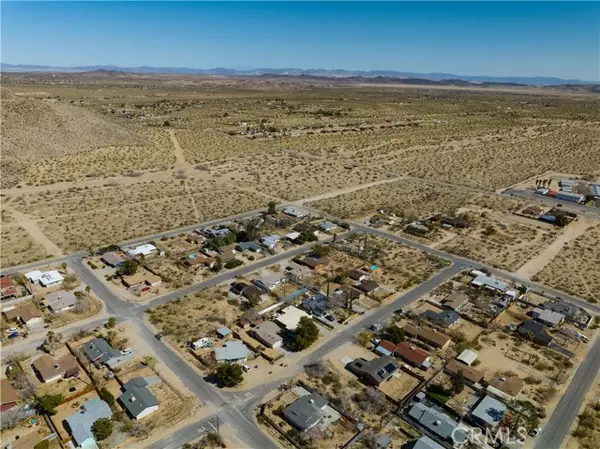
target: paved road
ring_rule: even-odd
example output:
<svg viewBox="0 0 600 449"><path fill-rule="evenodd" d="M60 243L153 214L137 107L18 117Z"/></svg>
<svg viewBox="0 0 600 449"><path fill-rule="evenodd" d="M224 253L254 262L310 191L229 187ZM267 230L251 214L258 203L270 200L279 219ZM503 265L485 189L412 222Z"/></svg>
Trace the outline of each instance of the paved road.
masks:
<svg viewBox="0 0 600 449"><path fill-rule="evenodd" d="M569 386L542 432L539 436L536 445L536 449L560 449L566 436L580 409L585 396L592 386L594 380L600 369L600 338L597 338L590 349L585 359L577 370Z"/></svg>
<svg viewBox="0 0 600 449"><path fill-rule="evenodd" d="M265 210L259 209L227 217L205 222L174 229L160 233L141 237L121 242L119 246L135 245L145 243L152 240L158 240L164 237L168 237L191 231L200 227L210 227L228 223L234 220L246 218L253 216ZM5 268L0 271L1 274L30 271L42 267L46 265L72 261L88 255L88 251L80 251L78 252L60 257L48 259L27 264Z"/></svg>

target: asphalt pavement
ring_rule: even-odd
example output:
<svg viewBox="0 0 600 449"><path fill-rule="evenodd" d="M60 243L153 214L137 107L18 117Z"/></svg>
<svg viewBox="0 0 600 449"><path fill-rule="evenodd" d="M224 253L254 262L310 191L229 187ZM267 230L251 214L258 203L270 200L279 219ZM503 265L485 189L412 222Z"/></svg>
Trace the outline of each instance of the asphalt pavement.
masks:
<svg viewBox="0 0 600 449"><path fill-rule="evenodd" d="M560 206L563 209L586 217L595 220L600 219L600 208L573 203L546 196L538 195L531 191L516 189L507 189L502 194L506 196L517 197L527 199L547 206L556 207Z"/></svg>
<svg viewBox="0 0 600 449"><path fill-rule="evenodd" d="M562 398L558 404L554 412L539 436L535 448L538 449L560 449L580 409L585 396L589 391L600 369L600 338L596 338L586 357L577 370Z"/></svg>

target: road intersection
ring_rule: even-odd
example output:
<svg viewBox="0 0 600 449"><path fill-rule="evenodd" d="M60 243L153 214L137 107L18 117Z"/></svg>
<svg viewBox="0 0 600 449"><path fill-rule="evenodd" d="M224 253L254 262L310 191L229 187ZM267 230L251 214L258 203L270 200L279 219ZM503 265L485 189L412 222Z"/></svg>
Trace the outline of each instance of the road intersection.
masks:
<svg viewBox="0 0 600 449"><path fill-rule="evenodd" d="M91 272L82 259L87 254L82 252L56 259L51 262L67 262L70 267L105 303L107 312L121 321L130 321L135 325L158 359L171 368L188 388L204 403L208 404L216 410L221 421L229 423L247 447L266 449L277 448L277 444L261 431L254 418L256 407L265 397L288 379L277 379L235 396L231 393L219 391L210 384L173 349L167 344L154 338L154 333L144 318L145 311L176 299L225 282L308 251L307 247L299 247L264 259L256 263L228 271L196 284L164 295L142 304L135 304L122 299ZM373 234L447 260L451 262L450 266L388 304L372 311L345 328L335 336L322 344L298 363L295 375L304 366L320 359L337 347L354 338L362 329L388 316L399 307L404 307L466 269L487 269L491 274L524 284L550 298L558 297L596 313L600 313L600 307L576 297L518 277L513 274L459 256L453 255L391 233L346 220L352 226L353 231ZM574 420L586 390L582 386L590 385L600 363L600 342L596 342L586 359L579 368L571 385L566 392L549 423L557 422L551 429L543 433L538 443L537 448L557 448ZM149 447L173 449L181 447L184 443L200 437L214 415L176 431L171 436L154 444ZM246 213L126 242L128 244L136 244L192 230L201 226L213 226L252 216L260 211L252 211ZM44 261L2 271L5 273L36 268L46 265L49 261ZM312 214L339 221L338 218L318 210L297 205ZM26 350L39 346L41 340L33 340L17 349ZM92 328L102 324L102 319L85 326Z"/></svg>

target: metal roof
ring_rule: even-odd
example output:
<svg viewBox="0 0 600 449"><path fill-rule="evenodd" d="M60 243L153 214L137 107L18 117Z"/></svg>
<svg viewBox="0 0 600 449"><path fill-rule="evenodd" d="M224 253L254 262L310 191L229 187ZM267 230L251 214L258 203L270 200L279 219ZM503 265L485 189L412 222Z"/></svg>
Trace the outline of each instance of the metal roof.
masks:
<svg viewBox="0 0 600 449"><path fill-rule="evenodd" d="M88 439L94 440L92 429L93 424L100 419L112 417L112 412L108 404L104 401L97 398L86 402L82 405L80 411L76 412L65 419L71 431L71 434L76 445L79 446Z"/></svg>
<svg viewBox="0 0 600 449"><path fill-rule="evenodd" d="M248 357L249 351L242 341L236 340L226 343L223 347L215 349L215 357L217 361L233 361L245 359Z"/></svg>
<svg viewBox="0 0 600 449"><path fill-rule="evenodd" d="M508 408L501 402L490 396L485 396L472 411L471 415L492 426L498 425L502 420Z"/></svg>
<svg viewBox="0 0 600 449"><path fill-rule="evenodd" d="M150 407L158 406L158 400L151 391L147 388L149 384L145 378L138 377L129 381L123 385L124 391L122 395L118 398L120 402L133 417L137 417L145 410Z"/></svg>

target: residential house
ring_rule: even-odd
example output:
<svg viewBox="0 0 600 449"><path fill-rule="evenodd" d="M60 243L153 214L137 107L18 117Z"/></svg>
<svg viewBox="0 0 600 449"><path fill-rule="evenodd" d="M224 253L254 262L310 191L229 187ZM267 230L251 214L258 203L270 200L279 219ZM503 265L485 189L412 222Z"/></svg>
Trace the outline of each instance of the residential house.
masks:
<svg viewBox="0 0 600 449"><path fill-rule="evenodd" d="M59 292L54 292L47 295L42 302L50 312L55 313L61 313L72 309L78 304L78 299L74 291L57 291Z"/></svg>
<svg viewBox="0 0 600 449"><path fill-rule="evenodd" d="M332 315L332 311L329 307L329 301L326 295L319 294L313 296L310 298L303 301L302 308L308 312L313 316L320 318L326 318Z"/></svg>
<svg viewBox="0 0 600 449"><path fill-rule="evenodd" d="M423 403L416 403L409 409L408 416L442 440L455 446L459 446L467 441L469 436L468 430L460 427L458 423L440 410L428 406Z"/></svg>
<svg viewBox="0 0 600 449"><path fill-rule="evenodd" d="M218 254L216 258L222 263L224 264L231 260L235 259L236 255L236 254L235 250L231 249L227 250L223 250Z"/></svg>
<svg viewBox="0 0 600 449"><path fill-rule="evenodd" d="M460 315L456 312L451 310L446 310L438 312L431 310L426 310L423 315L431 322L439 326L444 328L448 328L454 326L458 324L460 319Z"/></svg>
<svg viewBox="0 0 600 449"><path fill-rule="evenodd" d="M506 377L504 376L496 376L489 380L487 388L487 392L502 399L511 400L517 397L521 392L525 385L525 381L517 376Z"/></svg>
<svg viewBox="0 0 600 449"><path fill-rule="evenodd" d="M301 234L298 232L295 231L284 235L284 238L289 241L295 243L297 242Z"/></svg>
<svg viewBox="0 0 600 449"><path fill-rule="evenodd" d="M430 366L430 353L407 342L402 342L397 345L395 349L394 354L402 359L406 362L414 366L419 368L426 369Z"/></svg>
<svg viewBox="0 0 600 449"><path fill-rule="evenodd" d="M443 307L459 312L468 304L469 298L465 294L458 292L454 292L449 295L445 297L442 301Z"/></svg>
<svg viewBox="0 0 600 449"><path fill-rule="evenodd" d="M80 372L80 367L74 356L70 354L67 354L57 358L55 358L49 355L44 355L38 358L32 363L32 367L42 382L47 383L63 378L77 377Z"/></svg>
<svg viewBox="0 0 600 449"><path fill-rule="evenodd" d="M266 321L262 323L249 330L249 335L250 335L266 346L272 348L277 348L281 347L283 340L279 334L280 330L279 326L275 323L271 321Z"/></svg>
<svg viewBox="0 0 600 449"><path fill-rule="evenodd" d="M470 413L472 420L484 428L488 427L493 428L497 427L502 421L508 409L503 403L488 395L486 395L480 400Z"/></svg>
<svg viewBox="0 0 600 449"><path fill-rule="evenodd" d="M137 377L123 384L123 393L118 397L118 401L123 407L131 418L138 420L143 418L155 412L159 409L159 403L157 398L148 387L150 385L147 378Z"/></svg>
<svg viewBox="0 0 600 449"><path fill-rule="evenodd" d="M398 371L399 366L396 360L391 356L381 356L381 357L368 361L363 358L356 358L353 361L346 365L346 369L354 374L365 383L374 386L378 386L393 376Z"/></svg>
<svg viewBox="0 0 600 449"><path fill-rule="evenodd" d="M313 272L309 267L295 263L296 262L290 262L285 268L284 270L286 277L296 282L298 282Z"/></svg>
<svg viewBox="0 0 600 449"><path fill-rule="evenodd" d="M338 226L338 225L332 222L328 221L324 221L318 225L320 229L326 232L331 232L339 227Z"/></svg>
<svg viewBox="0 0 600 449"><path fill-rule="evenodd" d="M412 449L445 449L445 447L439 444L435 441L427 436L423 436L413 443Z"/></svg>
<svg viewBox="0 0 600 449"><path fill-rule="evenodd" d="M591 321L591 314L584 309L564 301L558 301L554 302L546 302L542 304L542 308L556 312L565 315L566 319L575 323L580 327L586 327Z"/></svg>
<svg viewBox="0 0 600 449"><path fill-rule="evenodd" d="M126 259L116 252L105 252L101 257L101 261L107 265L113 268L118 268L124 265Z"/></svg>
<svg viewBox="0 0 600 449"><path fill-rule="evenodd" d="M234 340L226 343L221 347L214 350L216 362L245 362L249 355L249 351L242 341L238 340Z"/></svg>
<svg viewBox="0 0 600 449"><path fill-rule="evenodd" d="M308 395L302 396L291 404L286 407L283 411L283 415L287 422L296 428L304 432L310 430L318 424L324 419L326 408L328 404L327 400L321 396L313 393Z"/></svg>
<svg viewBox="0 0 600 449"><path fill-rule="evenodd" d="M484 376L483 372L480 371L455 360L450 360L444 367L445 371L451 374L462 372L465 379L469 382L473 384L477 384L481 382Z"/></svg>
<svg viewBox="0 0 600 449"><path fill-rule="evenodd" d="M18 293L17 287L15 282L14 282L13 278L8 275L2 275L0 278L0 299L2 301L17 297Z"/></svg>
<svg viewBox="0 0 600 449"><path fill-rule="evenodd" d="M439 222L443 224L451 227L464 228L469 228L470 224L468 220L462 219L455 217L440 215L436 215L432 217L431 216L431 220L435 222Z"/></svg>
<svg viewBox="0 0 600 449"><path fill-rule="evenodd" d="M553 338L548 333L545 326L541 323L534 320L528 320L518 326L517 330L520 335L534 342L543 346L547 346L551 343Z"/></svg>
<svg viewBox="0 0 600 449"><path fill-rule="evenodd" d="M285 282L286 278L285 274L272 271L268 270L265 270L260 273L260 276L252 281L254 285L266 292L272 290L279 285Z"/></svg>
<svg viewBox="0 0 600 449"><path fill-rule="evenodd" d="M434 329L427 327L422 327L418 328L410 324L407 324L402 328L406 335L416 338L436 348L444 350L451 344L452 340L450 337Z"/></svg>
<svg viewBox="0 0 600 449"><path fill-rule="evenodd" d="M345 303L349 301L354 301L359 300L363 297L363 293L355 288L347 285L343 285L334 291L333 295L337 300Z"/></svg>
<svg viewBox="0 0 600 449"><path fill-rule="evenodd" d="M302 263L313 270L321 269L330 263L330 259L327 257L320 257L312 255L307 255L302 261Z"/></svg>
<svg viewBox="0 0 600 449"><path fill-rule="evenodd" d="M62 283L64 279L62 275L56 270L46 271L48 272L42 272L37 270L29 272L24 275L33 283L37 283L41 286L46 287L50 287Z"/></svg>
<svg viewBox="0 0 600 449"><path fill-rule="evenodd" d="M262 293L256 286L252 285L249 285L242 291L241 296L247 299L250 299L256 297L261 297Z"/></svg>
<svg viewBox="0 0 600 449"><path fill-rule="evenodd" d="M302 317L310 318L310 315L304 311L297 308L293 306L289 306L284 308L277 317L276 320L280 325L289 331L295 331Z"/></svg>
<svg viewBox="0 0 600 449"><path fill-rule="evenodd" d="M511 287L509 284L492 277L490 277L484 274L482 276L481 274L477 276L471 282L472 286L482 287L494 291L503 292Z"/></svg>
<svg viewBox="0 0 600 449"><path fill-rule="evenodd" d="M421 236L429 234L432 230L422 222L418 221L415 221L410 223L405 227L406 232L410 233L414 235Z"/></svg>
<svg viewBox="0 0 600 449"><path fill-rule="evenodd" d="M97 398L85 402L76 412L69 416L64 420L65 426L72 436L72 443L77 447L88 448L92 448L96 447L95 440L92 430L93 424L100 419L108 419L112 417L112 412L108 404L102 400Z"/></svg>
<svg viewBox="0 0 600 449"><path fill-rule="evenodd" d="M255 242L242 242L237 244L236 249L236 250L241 251L248 251L256 253L260 253L264 250L263 249L260 245Z"/></svg>
<svg viewBox="0 0 600 449"><path fill-rule="evenodd" d="M149 244L143 244L138 246L134 248L131 248L126 251L128 255L135 257L142 256L148 256L158 251L158 249L152 244L147 243Z"/></svg>
<svg viewBox="0 0 600 449"><path fill-rule="evenodd" d="M203 231L205 235L206 235L211 238L217 238L224 237L228 236L231 232L231 230L227 228L214 229L208 228Z"/></svg>
<svg viewBox="0 0 600 449"><path fill-rule="evenodd" d="M471 366L475 361L478 357L477 353L471 350L467 349L464 349L456 359L458 361L468 366Z"/></svg>
<svg viewBox="0 0 600 449"><path fill-rule="evenodd" d="M375 281L371 280L363 280L355 286L356 288L366 294L371 294L375 292L375 291L379 289L379 285Z"/></svg>
<svg viewBox="0 0 600 449"><path fill-rule="evenodd" d="M543 324L549 327L556 327L563 323L566 317L563 314L549 310L540 308L534 308L530 313L533 318Z"/></svg>
<svg viewBox="0 0 600 449"><path fill-rule="evenodd" d="M7 321L17 321L27 326L37 325L42 323L42 314L33 303L29 303L14 308L9 310L4 310L3 313Z"/></svg>
<svg viewBox="0 0 600 449"><path fill-rule="evenodd" d="M162 283L162 279L158 276L145 269L142 269L134 274L127 276L122 276L121 278L123 283L127 288L131 288L140 286L153 287L160 285Z"/></svg>
<svg viewBox="0 0 600 449"><path fill-rule="evenodd" d="M286 207L281 211L285 214L294 218L302 218L306 216L306 214L294 208L288 207Z"/></svg>
<svg viewBox="0 0 600 449"><path fill-rule="evenodd" d="M369 274L361 270L355 269L348 272L348 277L353 280L359 282L370 279L369 278Z"/></svg>
<svg viewBox="0 0 600 449"><path fill-rule="evenodd" d="M112 348L104 338L96 338L84 344L83 350L87 358L98 367L103 364L113 368L127 362L133 358L134 354L132 352L124 354L119 350Z"/></svg>
<svg viewBox="0 0 600 449"><path fill-rule="evenodd" d="M229 328L224 326L219 328L216 331L216 333L219 338L224 339L231 335L232 335L233 331Z"/></svg>
<svg viewBox="0 0 600 449"><path fill-rule="evenodd" d="M259 243L265 247L269 249L274 249L277 245L277 244L281 239L282 238L278 235L270 235L272 236L267 236L259 238Z"/></svg>
<svg viewBox="0 0 600 449"><path fill-rule="evenodd" d="M0 398L1 402L0 407L0 412L5 412L10 410L16 407L19 399L16 392L9 379L0 379Z"/></svg>
<svg viewBox="0 0 600 449"><path fill-rule="evenodd" d="M395 353L397 346L397 344L387 340L381 340L374 350L377 353L384 356L393 356Z"/></svg>

